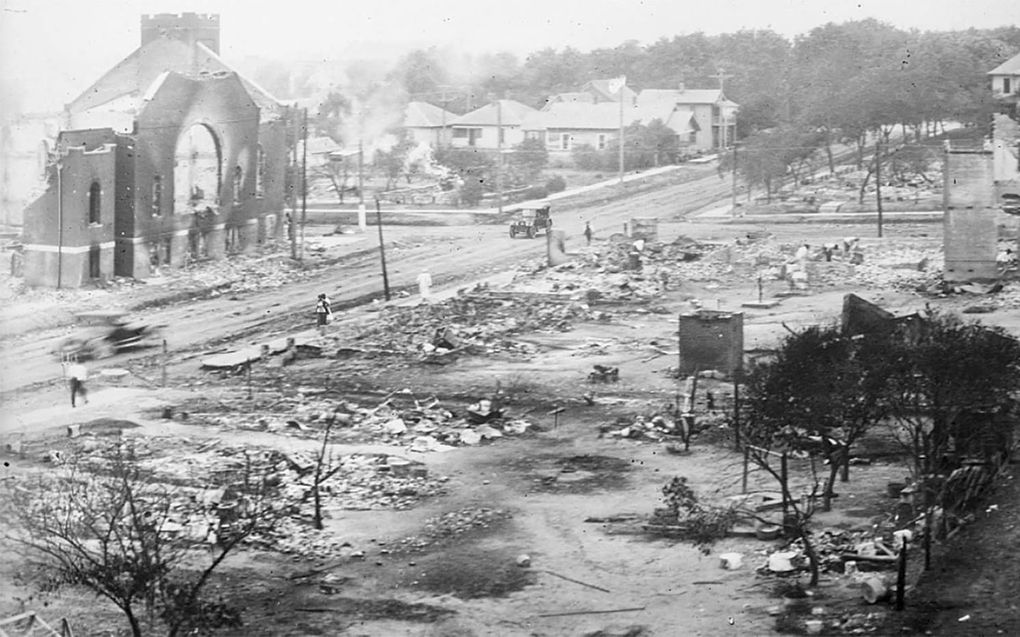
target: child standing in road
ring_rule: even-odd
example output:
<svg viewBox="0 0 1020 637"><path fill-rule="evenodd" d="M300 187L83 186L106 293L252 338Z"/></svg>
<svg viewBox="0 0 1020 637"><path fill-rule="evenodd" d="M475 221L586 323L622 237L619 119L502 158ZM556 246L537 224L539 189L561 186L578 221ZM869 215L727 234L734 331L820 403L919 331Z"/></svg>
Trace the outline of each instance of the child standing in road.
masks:
<svg viewBox="0 0 1020 637"><path fill-rule="evenodd" d="M317 300L316 307L316 312L317 324L320 335L325 335L326 325L330 322L332 314L331 305L329 300L326 294L320 293Z"/></svg>

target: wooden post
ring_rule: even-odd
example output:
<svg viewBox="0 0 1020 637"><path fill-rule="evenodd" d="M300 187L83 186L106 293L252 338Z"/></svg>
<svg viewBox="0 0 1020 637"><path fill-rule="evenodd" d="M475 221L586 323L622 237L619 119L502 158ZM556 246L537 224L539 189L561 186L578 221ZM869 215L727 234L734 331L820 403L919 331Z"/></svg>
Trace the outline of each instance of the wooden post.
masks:
<svg viewBox="0 0 1020 637"><path fill-rule="evenodd" d="M302 134L303 142L302 151L301 206L300 235L300 244L299 259L303 261L304 253L304 236L307 217L307 195L308 191L307 182L307 153L308 131L308 111L306 106L303 113Z"/></svg>
<svg viewBox="0 0 1020 637"><path fill-rule="evenodd" d="M742 489L741 494L747 494L748 478L750 455L750 448L745 446L743 457Z"/></svg>
<svg viewBox="0 0 1020 637"><path fill-rule="evenodd" d="M877 237L883 238L883 212L881 194L881 175L880 171L881 161L881 141L876 139L875 162L876 194L877 214Z"/></svg>
<svg viewBox="0 0 1020 637"><path fill-rule="evenodd" d="M930 506L925 515L925 523L923 544L924 548L924 570L927 571L931 569L931 535L933 531L931 522L932 510Z"/></svg>
<svg viewBox="0 0 1020 637"><path fill-rule="evenodd" d="M167 342L164 338L162 341L162 364L161 362L162 370L162 387L166 388L167 384L167 373L168 353L168 349Z"/></svg>
<svg viewBox="0 0 1020 637"><path fill-rule="evenodd" d="M785 528L789 507L788 494L788 460L787 453L783 452L781 455L781 470L780 475L782 498L783 524Z"/></svg>
<svg viewBox="0 0 1020 637"><path fill-rule="evenodd" d="M250 401L253 398L252 381L252 361L249 357L246 362L247 389L247 396Z"/></svg>
<svg viewBox="0 0 1020 637"><path fill-rule="evenodd" d="M900 548L898 556L898 562L897 585L895 603L895 610L900 611L904 610L904 601L906 581L907 553L907 545L905 539Z"/></svg>
<svg viewBox="0 0 1020 637"><path fill-rule="evenodd" d="M733 379L733 421L735 436L735 448L739 450L741 446L741 433L740 410L739 375L735 371Z"/></svg>
<svg viewBox="0 0 1020 637"><path fill-rule="evenodd" d="M385 254L380 204L378 197L375 198L377 218L377 227L379 240L382 274L384 289L384 296L386 301L390 301L391 297L388 281L388 275Z"/></svg>

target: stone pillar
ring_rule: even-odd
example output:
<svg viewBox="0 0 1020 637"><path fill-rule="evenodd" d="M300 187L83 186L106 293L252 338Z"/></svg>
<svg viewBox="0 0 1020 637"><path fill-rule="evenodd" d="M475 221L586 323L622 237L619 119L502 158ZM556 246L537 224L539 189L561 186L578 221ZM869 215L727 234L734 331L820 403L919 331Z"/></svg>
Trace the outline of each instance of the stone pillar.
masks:
<svg viewBox="0 0 1020 637"><path fill-rule="evenodd" d="M259 222L258 218L248 219L240 228L240 246L242 254L249 254L253 253L257 250L258 240L258 226Z"/></svg>
<svg viewBox="0 0 1020 637"><path fill-rule="evenodd" d="M225 239L226 233L224 224L216 224L203 234L204 237L207 256L211 259L219 260L225 257Z"/></svg>

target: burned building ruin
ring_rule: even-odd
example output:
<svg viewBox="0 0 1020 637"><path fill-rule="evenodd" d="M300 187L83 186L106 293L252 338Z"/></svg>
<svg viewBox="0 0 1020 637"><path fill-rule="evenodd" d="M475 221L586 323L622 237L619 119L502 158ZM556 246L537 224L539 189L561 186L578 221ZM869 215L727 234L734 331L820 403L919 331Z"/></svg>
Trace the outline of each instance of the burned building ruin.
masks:
<svg viewBox="0 0 1020 637"><path fill-rule="evenodd" d="M283 237L283 214L294 147L294 110L230 68L219 56L219 16L187 13L141 16L141 46L66 106L45 193L27 207L24 214L25 282L34 286L74 287L115 276L146 278L163 266L176 267L198 259L217 259L231 253L251 251L264 241Z"/></svg>

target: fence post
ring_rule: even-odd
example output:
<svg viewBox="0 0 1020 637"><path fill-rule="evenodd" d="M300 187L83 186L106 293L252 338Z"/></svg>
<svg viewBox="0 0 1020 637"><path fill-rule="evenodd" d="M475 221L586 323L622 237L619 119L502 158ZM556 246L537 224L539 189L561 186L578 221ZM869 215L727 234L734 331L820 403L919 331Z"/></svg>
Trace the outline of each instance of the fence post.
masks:
<svg viewBox="0 0 1020 637"><path fill-rule="evenodd" d="M782 493L783 524L785 529L789 506L787 495L788 489L788 462L787 453L783 452L781 455L781 472L780 476Z"/></svg>
<svg viewBox="0 0 1020 637"><path fill-rule="evenodd" d="M925 517L924 542L924 570L926 571L930 570L931 564L931 535L933 531L931 521L932 511L932 507L929 507Z"/></svg>
<svg viewBox="0 0 1020 637"><path fill-rule="evenodd" d="M166 388L167 384L167 374L168 352L168 348L166 339L162 339L162 358L161 362L162 372L162 387Z"/></svg>
<svg viewBox="0 0 1020 637"><path fill-rule="evenodd" d="M895 606L895 610L900 611L904 610L904 600L906 581L907 551L907 545L905 539L902 542L898 556L898 563L897 584Z"/></svg>
<svg viewBox="0 0 1020 637"><path fill-rule="evenodd" d="M748 478L749 464L750 448L745 446L744 450L743 463L742 486L742 494L747 494Z"/></svg>

